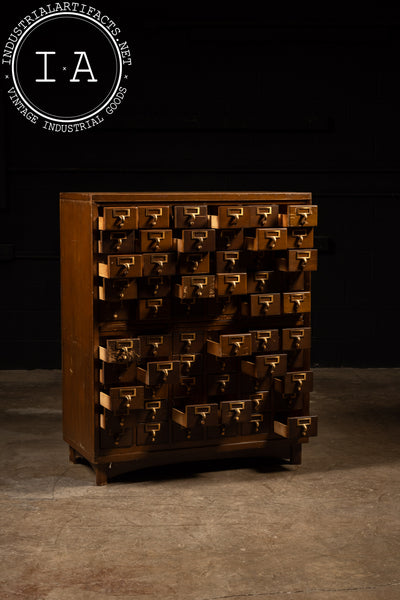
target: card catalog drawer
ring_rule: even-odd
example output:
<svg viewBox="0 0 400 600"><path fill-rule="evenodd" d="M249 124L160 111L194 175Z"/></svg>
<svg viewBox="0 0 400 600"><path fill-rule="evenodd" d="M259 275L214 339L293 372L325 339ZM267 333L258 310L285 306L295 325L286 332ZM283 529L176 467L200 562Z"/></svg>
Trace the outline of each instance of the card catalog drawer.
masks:
<svg viewBox="0 0 400 600"><path fill-rule="evenodd" d="M132 420L124 416L115 416L108 413L106 414L100 414L99 425L100 423L100 445L102 449L111 448L120 448L129 447L134 444L134 438L133 433Z"/></svg>
<svg viewBox="0 0 400 600"><path fill-rule="evenodd" d="M136 279L119 278L117 279L102 279L98 289L98 294L99 300L111 301L132 300L138 298L138 288Z"/></svg>
<svg viewBox="0 0 400 600"><path fill-rule="evenodd" d="M148 319L169 320L171 316L171 303L169 298L154 298L148 299L138 300L138 318L143 320Z"/></svg>
<svg viewBox="0 0 400 600"><path fill-rule="evenodd" d="M168 419L168 400L164 398L165 399L157 399L145 400L144 405L142 410L135 412L136 420L142 423L152 421L164 421Z"/></svg>
<svg viewBox="0 0 400 600"><path fill-rule="evenodd" d="M226 424L233 422L242 423L250 421L253 411L253 404L251 400L247 399L246 400L224 401L220 402L221 423Z"/></svg>
<svg viewBox="0 0 400 600"><path fill-rule="evenodd" d="M135 247L135 232L130 230L122 231L100 231L100 238L98 242L98 252L101 253L111 253L109 254L121 253L125 254L134 253Z"/></svg>
<svg viewBox="0 0 400 600"><path fill-rule="evenodd" d="M252 409L253 413L269 411L272 409L272 404L271 395L270 391L261 391L250 395L250 399L252 402Z"/></svg>
<svg viewBox="0 0 400 600"><path fill-rule="evenodd" d="M265 316L278 315L281 313L280 298L280 293L271 293L269 294L250 294L250 312L251 316Z"/></svg>
<svg viewBox="0 0 400 600"><path fill-rule="evenodd" d="M106 342L106 347L99 345L99 359L108 363L129 363L139 358L141 354L140 342L140 338L121 338L119 339L108 339Z"/></svg>
<svg viewBox="0 0 400 600"><path fill-rule="evenodd" d="M279 283L278 274L273 271L264 271L247 272L247 290L248 294L264 293L271 292L279 290Z"/></svg>
<svg viewBox="0 0 400 600"><path fill-rule="evenodd" d="M190 402L201 402L203 397L203 381L201 376L184 376L180 378L179 384L173 384L173 395L174 399L184 398L185 399L190 399Z"/></svg>
<svg viewBox="0 0 400 600"><path fill-rule="evenodd" d="M269 354L267 355L257 355L251 360L242 360L241 367L242 372L253 378L261 380L268 376L275 376L284 375L287 370L287 354Z"/></svg>
<svg viewBox="0 0 400 600"><path fill-rule="evenodd" d="M137 207L103 207L103 215L98 217L98 230L124 230L137 229L138 223L138 211Z"/></svg>
<svg viewBox="0 0 400 600"><path fill-rule="evenodd" d="M172 230L164 229L157 229L151 230L147 229L139 230L139 248L140 252L166 252L174 250L174 243L172 235Z"/></svg>
<svg viewBox="0 0 400 600"><path fill-rule="evenodd" d="M245 271L247 266L247 258L243 251L233 250L227 251L216 251L216 272L238 272Z"/></svg>
<svg viewBox="0 0 400 600"><path fill-rule="evenodd" d="M256 250L260 251L271 250L283 250L287 249L287 230L284 228L258 228L255 233L256 234L255 238L247 238L247 246L248 250Z"/></svg>
<svg viewBox="0 0 400 600"><path fill-rule="evenodd" d="M278 221L279 205L267 205L261 204L259 205L253 205L247 207L248 215L248 227L275 227L278 225Z"/></svg>
<svg viewBox="0 0 400 600"><path fill-rule="evenodd" d="M243 334L224 334L219 336L219 343L212 340L207 340L207 352L216 356L223 357L246 356L252 354L252 337L250 333Z"/></svg>
<svg viewBox="0 0 400 600"><path fill-rule="evenodd" d="M142 409L144 406L144 386L133 386L131 387L114 387L109 389L108 394L104 392L100 392L100 405L109 411L116 415L129 414L132 410Z"/></svg>
<svg viewBox="0 0 400 600"><path fill-rule="evenodd" d="M243 229L220 229L216 231L216 246L217 250L236 250L243 249L244 243L244 234Z"/></svg>
<svg viewBox="0 0 400 600"><path fill-rule="evenodd" d="M180 231L182 237L176 240L178 252L186 253L195 252L210 252L215 251L215 231L212 229L184 229Z"/></svg>
<svg viewBox="0 0 400 600"><path fill-rule="evenodd" d="M318 217L318 207L315 205L289 205L287 208L287 214L282 216L282 224L287 227L311 227L317 225Z"/></svg>
<svg viewBox="0 0 400 600"><path fill-rule="evenodd" d="M202 354L197 354L185 353L179 355L179 359L181 367L181 376L199 376L202 372L203 358Z"/></svg>
<svg viewBox="0 0 400 600"><path fill-rule="evenodd" d="M221 395L234 398L238 397L239 391L239 373L216 373L212 374L207 374L207 390L208 396L219 396Z"/></svg>
<svg viewBox="0 0 400 600"><path fill-rule="evenodd" d="M307 312L311 312L311 292L301 291L303 292L295 292L283 293L283 314L290 314Z"/></svg>
<svg viewBox="0 0 400 600"><path fill-rule="evenodd" d="M215 209L214 206L211 210L215 212L211 217L211 227L216 229L233 228L240 228L249 227L248 207L235 205L225 205L219 206Z"/></svg>
<svg viewBox="0 0 400 600"><path fill-rule="evenodd" d="M137 425L136 442L138 446L145 445L155 446L159 445L166 444L169 442L169 426L168 422L159 421L161 422L140 423Z"/></svg>
<svg viewBox="0 0 400 600"><path fill-rule="evenodd" d="M169 384L178 383L180 376L180 361L157 361L155 362L147 362L146 368L138 367L137 370L137 379L146 385L155 386L162 385L166 383Z"/></svg>
<svg viewBox="0 0 400 600"><path fill-rule="evenodd" d="M172 334L150 334L152 335L139 336L140 341L141 353L141 359L153 359L161 357L168 357L172 352Z"/></svg>
<svg viewBox="0 0 400 600"><path fill-rule="evenodd" d="M205 335L203 331L192 331L189 330L185 331L175 331L173 335L173 354L197 353L202 352L204 347L205 339Z"/></svg>
<svg viewBox="0 0 400 600"><path fill-rule="evenodd" d="M143 268L142 263L142 256L138 253L133 255L108 255L106 263L100 262L98 264L98 276L106 278L119 278L126 277L128 278L141 277Z"/></svg>
<svg viewBox="0 0 400 600"><path fill-rule="evenodd" d="M274 389L281 394L297 394L301 392L311 392L313 388L313 375L312 371L304 371L300 372L288 372L281 377L274 378Z"/></svg>
<svg viewBox="0 0 400 600"><path fill-rule="evenodd" d="M302 249L313 248L314 242L314 229L311 227L297 227L293 228L288 228L287 233L288 248L297 248Z"/></svg>
<svg viewBox="0 0 400 600"><path fill-rule="evenodd" d="M142 229L151 228L164 228L168 229L170 226L170 206L162 206L152 205L150 206L142 206L138 207L138 227Z"/></svg>
<svg viewBox="0 0 400 600"><path fill-rule="evenodd" d="M318 417L314 416L303 416L301 417L289 417L286 424L279 421L274 421L274 432L283 437L299 443L306 441L310 437L318 435Z"/></svg>
<svg viewBox="0 0 400 600"><path fill-rule="evenodd" d="M185 406L185 411L183 412L175 408L172 409L172 420L177 423L182 427L187 428L193 428L199 426L205 427L210 426L217 426L219 421L218 408L218 404L189 404Z"/></svg>
<svg viewBox="0 0 400 600"><path fill-rule="evenodd" d="M156 276L152 277L146 277L141 279L139 283L138 290L138 298L157 298L164 297L168 296L171 292L171 281L169 277L163 277Z"/></svg>
<svg viewBox="0 0 400 600"><path fill-rule="evenodd" d="M282 350L285 351L298 350L307 349L311 347L311 327L305 327L303 328L286 328L282 329Z"/></svg>
<svg viewBox="0 0 400 600"><path fill-rule="evenodd" d="M252 340L252 353L258 353L275 352L280 350L280 337L278 329L270 329L266 330L251 330L250 333Z"/></svg>
<svg viewBox="0 0 400 600"><path fill-rule="evenodd" d="M315 249L310 249L308 250L287 250L287 257L281 257L277 259L277 269L281 271L317 271L317 265L318 251Z"/></svg>
<svg viewBox="0 0 400 600"><path fill-rule="evenodd" d="M147 254L146 252L143 256L143 276L170 276L175 274L177 265L176 260L176 253L153 253Z"/></svg>
<svg viewBox="0 0 400 600"><path fill-rule="evenodd" d="M215 275L197 275L195 276L182 276L180 283L175 284L175 295L179 298L183 299L190 298L211 298L215 297Z"/></svg>
<svg viewBox="0 0 400 600"><path fill-rule="evenodd" d="M216 273L216 280L217 296L243 295L247 294L247 273L234 273L230 274L224 273Z"/></svg>
<svg viewBox="0 0 400 600"><path fill-rule="evenodd" d="M177 228L204 228L208 227L208 220L207 205L186 205L182 206L174 206L174 226Z"/></svg>
<svg viewBox="0 0 400 600"><path fill-rule="evenodd" d="M180 253L178 260L178 272L183 275L196 274L206 274L210 272L210 257L209 253Z"/></svg>

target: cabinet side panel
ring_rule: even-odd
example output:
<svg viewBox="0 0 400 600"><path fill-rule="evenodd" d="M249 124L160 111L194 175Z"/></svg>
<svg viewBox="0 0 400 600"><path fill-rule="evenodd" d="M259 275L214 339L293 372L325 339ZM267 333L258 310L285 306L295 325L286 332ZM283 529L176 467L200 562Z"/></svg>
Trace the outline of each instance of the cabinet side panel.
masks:
<svg viewBox="0 0 400 600"><path fill-rule="evenodd" d="M93 313L92 210L91 202L62 198L60 204L61 286L62 363L63 379L63 427L64 439L88 459L94 455L94 408L93 387L94 367L93 344Z"/></svg>

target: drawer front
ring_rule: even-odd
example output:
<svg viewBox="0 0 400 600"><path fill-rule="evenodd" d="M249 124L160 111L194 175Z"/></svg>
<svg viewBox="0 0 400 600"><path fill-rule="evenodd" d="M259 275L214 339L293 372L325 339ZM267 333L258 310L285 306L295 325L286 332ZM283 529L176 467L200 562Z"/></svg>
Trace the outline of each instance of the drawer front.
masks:
<svg viewBox="0 0 400 600"><path fill-rule="evenodd" d="M202 352L204 348L205 338L203 331L192 331L188 330L186 331L175 331L173 334L173 353L175 354L198 353Z"/></svg>
<svg viewBox="0 0 400 600"><path fill-rule="evenodd" d="M213 374L207 374L207 391L209 396L227 396L233 398L237 398L239 391L239 373L215 373Z"/></svg>
<svg viewBox="0 0 400 600"><path fill-rule="evenodd" d="M252 401L248 399L244 400L228 401L223 401L220 403L221 419L221 424L230 424L231 422L242 423L249 422L253 413L252 405Z"/></svg>
<svg viewBox="0 0 400 600"><path fill-rule="evenodd" d="M298 249L307 248L313 248L314 242L314 229L311 227L290 227L287 231L288 248L300 248Z"/></svg>
<svg viewBox="0 0 400 600"><path fill-rule="evenodd" d="M138 446L155 446L169 443L169 426L168 422L160 421L158 422L140 423L137 425L136 442Z"/></svg>
<svg viewBox="0 0 400 600"><path fill-rule="evenodd" d="M181 283L177 283L175 287L175 295L180 298L184 299L191 298L211 298L215 297L215 275L196 275L194 276L182 276Z"/></svg>
<svg viewBox="0 0 400 600"><path fill-rule="evenodd" d="M241 434L245 436L249 435L258 434L262 434L269 433L271 429L271 420L270 415L263 413L253 413L250 418L248 422L242 423L241 428Z"/></svg>
<svg viewBox="0 0 400 600"><path fill-rule="evenodd" d="M160 358L169 357L172 352L172 334L165 334L161 335L153 334L151 335L141 336L139 337L141 346L141 355L142 359L153 359Z"/></svg>
<svg viewBox="0 0 400 600"><path fill-rule="evenodd" d="M278 291L279 287L279 280L277 274L273 271L264 271L260 271L248 272L247 277L247 290L248 294L261 294L276 291Z"/></svg>
<svg viewBox="0 0 400 600"><path fill-rule="evenodd" d="M114 416L109 413L108 415L100 414L100 446L105 449L129 447L134 444L133 428L131 422L126 420L126 417L122 416Z"/></svg>
<svg viewBox="0 0 400 600"><path fill-rule="evenodd" d="M188 205L184 206L174 206L174 226L177 228L206 228L208 225L208 218L207 205Z"/></svg>
<svg viewBox="0 0 400 600"><path fill-rule="evenodd" d="M245 270L247 266L247 258L243 251L236 250L232 250L228 251L216 251L216 271L218 272L237 273Z"/></svg>
<svg viewBox="0 0 400 600"><path fill-rule="evenodd" d="M313 388L313 375L312 371L305 371L299 372L289 372L281 377L274 379L274 389L281 394L298 394L302 392L311 392Z"/></svg>
<svg viewBox="0 0 400 600"><path fill-rule="evenodd" d="M305 396L303 392L300 392L296 394L281 394L275 391L274 398L274 408L275 412L284 412L296 410L302 410L304 407L304 398Z"/></svg>
<svg viewBox="0 0 400 600"><path fill-rule="evenodd" d="M168 399L152 399L144 401L144 405L142 410L137 411L135 415L137 420L142 423L154 421L164 421L168 419Z"/></svg>
<svg viewBox="0 0 400 600"><path fill-rule="evenodd" d="M118 231L123 230L130 230L137 229L138 223L138 211L137 207L103 207L103 215L98 218L98 226L99 230L114 230Z"/></svg>
<svg viewBox="0 0 400 600"><path fill-rule="evenodd" d="M182 238L177 240L177 246L178 252L188 253L195 252L210 252L215 251L215 230L211 229L182 229Z"/></svg>
<svg viewBox="0 0 400 600"><path fill-rule="evenodd" d="M275 227L278 225L278 221L279 205L266 205L261 204L257 205L247 206L248 216L248 227Z"/></svg>
<svg viewBox="0 0 400 600"><path fill-rule="evenodd" d="M284 375L287 370L287 354L269 354L267 355L258 355L249 361L242 361L241 366L241 371L252 377L261 380L265 379L266 377Z"/></svg>
<svg viewBox="0 0 400 600"><path fill-rule="evenodd" d="M162 298L169 295L171 292L171 281L169 277L162 277L156 276L154 277L146 277L141 279L139 283L138 290L138 298Z"/></svg>
<svg viewBox="0 0 400 600"><path fill-rule="evenodd" d="M269 294L250 294L250 312L251 316L265 316L278 315L281 313L280 298L280 293L271 293Z"/></svg>
<svg viewBox="0 0 400 600"><path fill-rule="evenodd" d="M168 276L175 275L176 273L177 266L175 253L145 253L143 256L143 276L147 277L150 276Z"/></svg>
<svg viewBox="0 0 400 600"><path fill-rule="evenodd" d="M142 229L153 228L164 228L168 229L170 226L170 206L163 206L151 205L149 206L140 206L138 209L138 227Z"/></svg>
<svg viewBox="0 0 400 600"><path fill-rule="evenodd" d="M154 252L166 252L174 250L174 246L172 234L172 230L164 229L143 229L139 231L139 245L140 251L145 253Z"/></svg>
<svg viewBox="0 0 400 600"><path fill-rule="evenodd" d="M283 314L293 314L311 311L311 293L303 291L301 292L291 292L283 294Z"/></svg>
<svg viewBox="0 0 400 600"><path fill-rule="evenodd" d="M247 294L247 273L217 273L216 277L216 281L217 295L222 296L239 295L243 295Z"/></svg>
<svg viewBox="0 0 400 600"><path fill-rule="evenodd" d="M137 367L137 378L142 382L150 386L157 386L165 384L175 384L179 382L180 376L180 365L179 361L158 361L154 362L148 362L145 369Z"/></svg>
<svg viewBox="0 0 400 600"><path fill-rule="evenodd" d="M225 357L246 356L252 354L252 341L250 332L245 334L226 334L220 335L219 343L211 340L207 340L207 351L211 354L218 356Z"/></svg>
<svg viewBox="0 0 400 600"><path fill-rule="evenodd" d="M184 275L199 274L210 273L210 257L209 253L194 253L180 253L178 261L178 272Z"/></svg>
<svg viewBox="0 0 400 600"><path fill-rule="evenodd" d="M138 253L133 255L108 255L106 264L100 262L98 265L98 273L100 277L111 278L121 278L125 277L128 278L141 277L142 273L142 256Z"/></svg>
<svg viewBox="0 0 400 600"><path fill-rule="evenodd" d="M203 394L203 384L202 377L192 376L184 376L180 378L179 383L173 385L173 397L177 399L182 398L189 399L191 403L197 401L201 402Z"/></svg>
<svg viewBox="0 0 400 600"><path fill-rule="evenodd" d="M278 329L271 329L267 330L254 330L250 331L252 342L252 353L258 353L275 352L280 350L280 337Z"/></svg>
<svg viewBox="0 0 400 600"><path fill-rule="evenodd" d="M271 395L270 391L261 391L250 395L250 399L252 402L252 413L258 413L272 410L272 402Z"/></svg>
<svg viewBox="0 0 400 600"><path fill-rule="evenodd" d="M179 359L181 367L180 369L181 377L186 376L190 377L194 376L198 376L202 374L203 360L202 354L196 354L186 353L179 355Z"/></svg>
<svg viewBox="0 0 400 600"><path fill-rule="evenodd" d="M139 358L141 354L140 342L140 338L121 338L119 339L108 339L106 342L106 349L99 345L99 358L105 362L112 363L129 363Z"/></svg>
<svg viewBox="0 0 400 600"><path fill-rule="evenodd" d="M187 428L201 427L218 426L218 404L189 404L185 406L185 412L174 409L172 410L172 419L181 426Z"/></svg>
<svg viewBox="0 0 400 600"><path fill-rule="evenodd" d="M303 250L287 250L287 257L282 257L277 260L277 266L278 270L295 272L293 271L316 271L317 267L318 251L315 249L307 249Z"/></svg>
<svg viewBox="0 0 400 600"><path fill-rule="evenodd" d="M304 416L300 417L289 417L286 424L278 421L274 421L274 432L283 437L299 443L306 441L310 437L318 435L318 418L315 416Z"/></svg>
<svg viewBox="0 0 400 600"><path fill-rule="evenodd" d="M287 227L313 227L317 225L318 219L318 207L315 205L307 205L303 206L299 205L289 205L287 212Z"/></svg>
<svg viewBox="0 0 400 600"><path fill-rule="evenodd" d="M282 351L300 350L307 349L311 347L311 327L305 327L303 328L286 328L282 329Z"/></svg>
<svg viewBox="0 0 400 600"><path fill-rule="evenodd" d="M135 252L135 232L132 230L121 230L119 231L100 231L100 238L98 244L98 253L116 254L114 253L131 254Z"/></svg>
<svg viewBox="0 0 400 600"><path fill-rule="evenodd" d="M283 250L287 249L287 230L284 228L260 228L256 230L256 249L261 251L266 250Z"/></svg>
<svg viewBox="0 0 400 600"><path fill-rule="evenodd" d="M133 386L131 387L114 387L110 388L108 394L100 391L100 405L109 411L116 415L122 415L131 413L131 411L144 408L144 386Z"/></svg>
<svg viewBox="0 0 400 600"><path fill-rule="evenodd" d="M169 320L171 316L171 304L169 299L163 298L154 298L150 299L146 299L138 300L138 318L143 320L148 319L165 320Z"/></svg>
<svg viewBox="0 0 400 600"><path fill-rule="evenodd" d="M99 374L99 379L100 383L106 386L131 386L135 385L137 370L136 362L128 363L109 363L103 362L100 367Z"/></svg>
<svg viewBox="0 0 400 600"><path fill-rule="evenodd" d="M215 356L211 354L207 354L206 363L207 373L217 373L219 374L229 372L239 372L241 367L241 357L223 357Z"/></svg>
<svg viewBox="0 0 400 600"><path fill-rule="evenodd" d="M217 250L238 250L243 249L244 245L244 234L243 229L220 229L216 231L216 246Z"/></svg>
<svg viewBox="0 0 400 600"><path fill-rule="evenodd" d="M99 285L98 292L100 300L111 301L132 300L138 298L138 288L136 279L119 278L117 279L106 279L102 280L102 284Z"/></svg>
<svg viewBox="0 0 400 600"><path fill-rule="evenodd" d="M217 229L232 228L240 228L249 227L248 207L235 205L227 205L223 206L219 206L217 212L218 212L217 216L211 216L211 226Z"/></svg>

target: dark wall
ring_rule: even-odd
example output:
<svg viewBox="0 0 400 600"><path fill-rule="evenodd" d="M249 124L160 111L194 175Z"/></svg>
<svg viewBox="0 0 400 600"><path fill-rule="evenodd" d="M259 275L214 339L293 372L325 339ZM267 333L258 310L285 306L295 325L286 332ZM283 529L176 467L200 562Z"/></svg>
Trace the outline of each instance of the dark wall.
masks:
<svg viewBox="0 0 400 600"><path fill-rule="evenodd" d="M319 271L313 278L313 363L326 366L400 366L396 332L398 328L397 249L400 235L399 94L400 19L393 15L366 15L357 19L303 15L299 17L277 16L198 14L196 18L168 13L129 13L130 2L113 2L107 9L122 27L134 55L126 99L113 117L85 133L57 134L38 129L18 114L2 88L0 188L1 368L60 368L59 248L58 199L59 191L258 190L311 191L320 211L317 244L320 250ZM2 43L24 10L16 8L2 28ZM31 11L37 5L23 5Z"/></svg>

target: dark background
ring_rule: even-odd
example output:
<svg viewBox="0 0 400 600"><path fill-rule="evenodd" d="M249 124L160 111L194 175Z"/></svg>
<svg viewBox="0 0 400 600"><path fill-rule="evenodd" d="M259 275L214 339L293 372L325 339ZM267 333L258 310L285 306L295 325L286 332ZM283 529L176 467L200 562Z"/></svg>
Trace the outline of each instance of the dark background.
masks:
<svg viewBox="0 0 400 600"><path fill-rule="evenodd" d="M127 96L115 114L90 131L72 134L49 133L31 124L16 111L7 97L7 85L2 88L0 114L2 157L0 165L0 260L1 368L60 368L59 231L58 199L60 191L262 190L311 192L320 214L317 235L319 270L313 277L313 364L323 366L400 366L398 313L400 294L395 285L399 270L400 201L400 94L399 90L400 20L396 14L324 14L287 11L261 16L250 11L219 13L199 4L195 16L169 9L132 10L130 1L109 3L95 2L94 6L110 15L120 27L133 52ZM41 3L17 3L3 21L0 40L2 48L15 23Z"/></svg>

